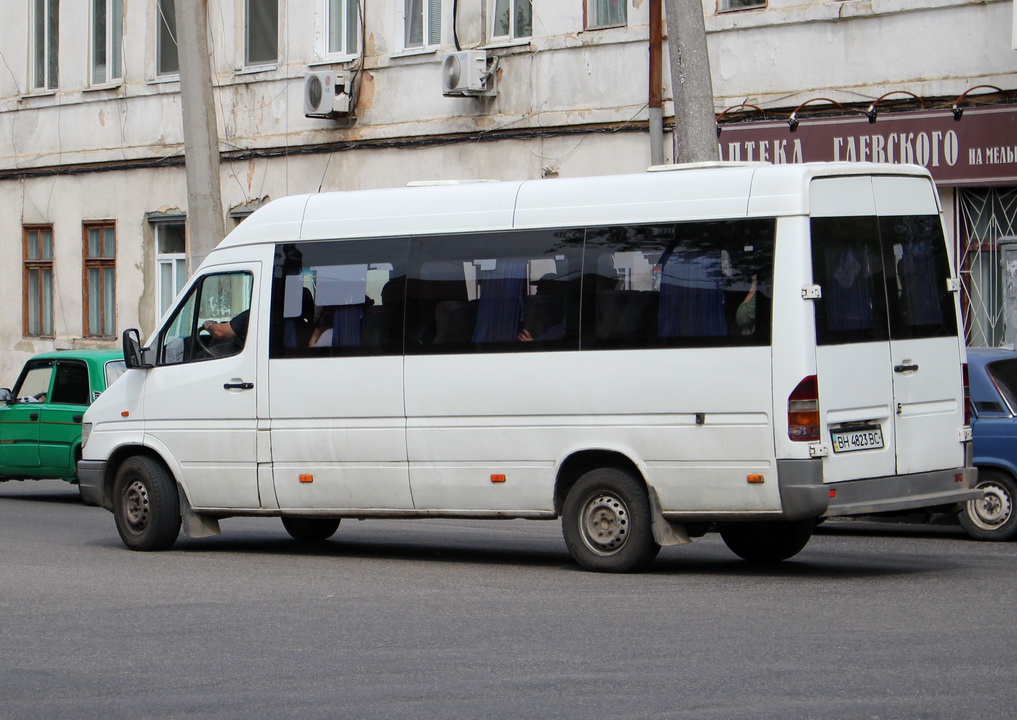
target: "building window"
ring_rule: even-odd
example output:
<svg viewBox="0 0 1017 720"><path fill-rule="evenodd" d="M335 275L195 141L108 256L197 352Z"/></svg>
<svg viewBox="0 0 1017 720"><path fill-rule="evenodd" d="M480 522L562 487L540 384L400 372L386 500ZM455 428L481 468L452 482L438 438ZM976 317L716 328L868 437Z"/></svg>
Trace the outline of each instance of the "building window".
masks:
<svg viewBox="0 0 1017 720"><path fill-rule="evenodd" d="M43 336L48 337L53 335L53 232L51 226L25 227L23 235L24 243L24 334L28 336Z"/></svg>
<svg viewBox="0 0 1017 720"><path fill-rule="evenodd" d="M111 83L122 78L123 0L93 0L92 11L92 84L98 85Z"/></svg>
<svg viewBox="0 0 1017 720"><path fill-rule="evenodd" d="M404 0L404 48L420 48L439 45L441 40L441 0Z"/></svg>
<svg viewBox="0 0 1017 720"><path fill-rule="evenodd" d="M175 0L157 0L157 19L156 76L175 75L179 73L179 65L177 35L175 13Z"/></svg>
<svg viewBox="0 0 1017 720"><path fill-rule="evenodd" d="M278 63L278 43L279 23L278 0L245 0L245 66L268 65Z"/></svg>
<svg viewBox="0 0 1017 720"><path fill-rule="evenodd" d="M83 295L85 302L83 322L83 336L112 337L115 333L115 281L116 229L114 223L94 223L84 225L84 262Z"/></svg>
<svg viewBox="0 0 1017 720"><path fill-rule="evenodd" d="M157 311L157 320L168 310L173 300L185 284L187 277L187 264L185 234L185 225L182 219L162 222L154 223L156 240L156 286L158 302Z"/></svg>
<svg viewBox="0 0 1017 720"><path fill-rule="evenodd" d="M493 0L493 12L492 39L510 40L530 37L532 33L532 0Z"/></svg>
<svg viewBox="0 0 1017 720"><path fill-rule="evenodd" d="M326 34L326 47L328 55L356 55L358 47L358 0L325 0Z"/></svg>
<svg viewBox="0 0 1017 720"><path fill-rule="evenodd" d="M762 8L766 8L766 0L719 0L718 11L723 12L737 11L741 10Z"/></svg>
<svg viewBox="0 0 1017 720"><path fill-rule="evenodd" d="M59 0L34 0L33 9L32 90L52 90L58 87L58 56L59 34L58 30Z"/></svg>
<svg viewBox="0 0 1017 720"><path fill-rule="evenodd" d="M587 28L592 29L627 25L627 0L588 0L587 9Z"/></svg>

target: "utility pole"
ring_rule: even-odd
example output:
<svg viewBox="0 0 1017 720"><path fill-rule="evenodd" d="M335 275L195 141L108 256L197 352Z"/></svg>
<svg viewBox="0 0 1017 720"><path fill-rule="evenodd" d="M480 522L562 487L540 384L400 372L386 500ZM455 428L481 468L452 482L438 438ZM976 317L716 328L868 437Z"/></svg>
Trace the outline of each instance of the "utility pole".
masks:
<svg viewBox="0 0 1017 720"><path fill-rule="evenodd" d="M656 166L664 164L663 139L663 83L662 79L663 31L663 24L661 0L649 0L649 61L648 120L651 148L651 165Z"/></svg>
<svg viewBox="0 0 1017 720"><path fill-rule="evenodd" d="M186 173L188 229L187 240L189 274L194 271L225 234L224 217L221 199L219 149L209 52L207 25L207 0L186 0L175 3Z"/></svg>
<svg viewBox="0 0 1017 720"><path fill-rule="evenodd" d="M716 120L702 0L664 0L666 12L670 70L675 109L675 160L682 163L715 161L720 160L716 130Z"/></svg>

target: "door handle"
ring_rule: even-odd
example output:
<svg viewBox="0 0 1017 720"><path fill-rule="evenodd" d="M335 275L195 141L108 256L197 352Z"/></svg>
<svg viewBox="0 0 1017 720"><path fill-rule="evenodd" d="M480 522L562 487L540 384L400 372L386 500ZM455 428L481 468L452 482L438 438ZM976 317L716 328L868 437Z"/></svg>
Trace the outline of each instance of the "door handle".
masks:
<svg viewBox="0 0 1017 720"><path fill-rule="evenodd" d="M223 385L224 389L228 390L235 389L248 390L254 388L254 384L250 382L236 382L232 383L226 383Z"/></svg>
<svg viewBox="0 0 1017 720"><path fill-rule="evenodd" d="M916 364L902 364L894 366L894 372L898 373L913 372L917 371L920 367Z"/></svg>
<svg viewBox="0 0 1017 720"><path fill-rule="evenodd" d="M39 418L39 414L34 412L28 415L30 421L37 421Z"/></svg>
<svg viewBox="0 0 1017 720"><path fill-rule="evenodd" d="M72 416L72 422L79 423L81 423L83 419L83 416L79 414Z"/></svg>

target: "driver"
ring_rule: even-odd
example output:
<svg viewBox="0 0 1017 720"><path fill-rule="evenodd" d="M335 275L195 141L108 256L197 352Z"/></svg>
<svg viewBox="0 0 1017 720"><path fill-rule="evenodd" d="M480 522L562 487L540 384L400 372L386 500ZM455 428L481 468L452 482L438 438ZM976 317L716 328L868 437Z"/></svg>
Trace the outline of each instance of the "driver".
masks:
<svg viewBox="0 0 1017 720"><path fill-rule="evenodd" d="M201 327L211 335L215 344L235 341L238 347L242 347L248 329L249 315L249 310L244 310L229 321L219 322L212 320L206 320Z"/></svg>

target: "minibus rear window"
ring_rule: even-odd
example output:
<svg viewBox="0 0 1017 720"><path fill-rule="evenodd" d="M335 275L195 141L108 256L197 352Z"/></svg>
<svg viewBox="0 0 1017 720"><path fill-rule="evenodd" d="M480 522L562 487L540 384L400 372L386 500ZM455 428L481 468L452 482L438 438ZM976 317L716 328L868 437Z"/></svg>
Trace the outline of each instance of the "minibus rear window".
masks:
<svg viewBox="0 0 1017 720"><path fill-rule="evenodd" d="M813 279L821 288L821 296L816 302L817 343L825 345L949 336L956 336L957 328L954 298L948 287L950 269L938 216L914 216L882 217L813 218L811 222Z"/></svg>

